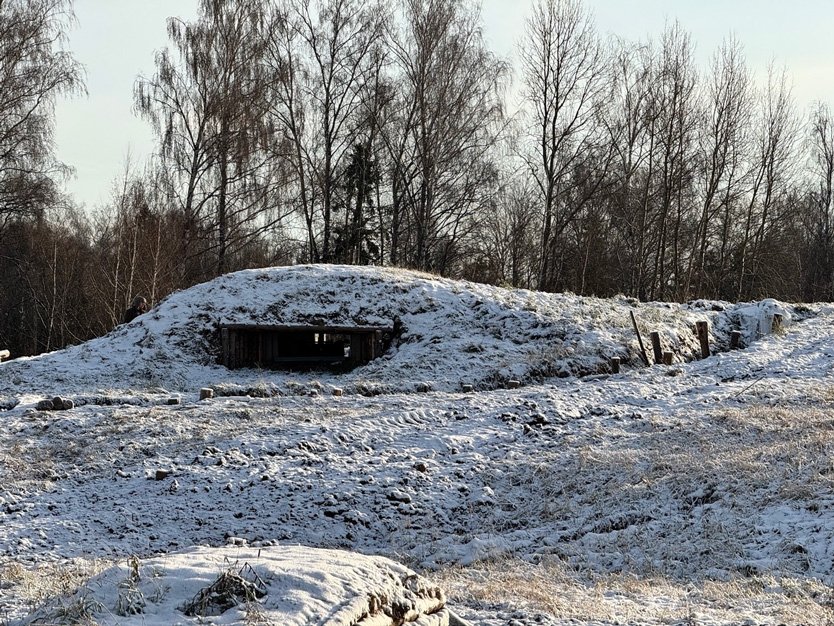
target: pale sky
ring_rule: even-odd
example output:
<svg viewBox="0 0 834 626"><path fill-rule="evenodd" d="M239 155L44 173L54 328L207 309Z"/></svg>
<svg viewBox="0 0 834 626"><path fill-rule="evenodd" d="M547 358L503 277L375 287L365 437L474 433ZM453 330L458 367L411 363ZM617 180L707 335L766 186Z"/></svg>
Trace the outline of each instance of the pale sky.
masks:
<svg viewBox="0 0 834 626"><path fill-rule="evenodd" d="M59 159L76 169L76 176L66 187L78 203L92 209L106 201L113 181L122 174L128 152L140 166L154 149L150 127L132 113L133 85L138 74L150 76L154 73L154 52L167 45L166 18L173 15L192 20L196 13L196 0L74 0L78 24L70 33L69 48L86 68L88 96L58 103L57 137ZM787 67L794 83L794 94L801 112L815 100L825 100L834 106L834 37L829 33L834 25L834 3L829 0L606 0L585 0L585 4L594 14L599 34L615 34L631 40L658 39L666 23L677 19L696 43L699 63L705 68L711 55L725 37L733 32L743 46L750 66L762 84L768 63L773 59ZM492 49L503 56L515 56L515 44L523 31L530 0L482 0L485 32Z"/></svg>

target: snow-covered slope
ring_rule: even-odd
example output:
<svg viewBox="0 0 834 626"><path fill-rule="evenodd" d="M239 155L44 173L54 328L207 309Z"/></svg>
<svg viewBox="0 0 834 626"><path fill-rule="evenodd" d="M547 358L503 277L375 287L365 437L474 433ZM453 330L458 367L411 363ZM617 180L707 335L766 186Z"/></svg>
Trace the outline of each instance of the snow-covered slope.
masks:
<svg viewBox="0 0 834 626"><path fill-rule="evenodd" d="M390 557L440 581L449 593L451 607L479 626L641 623L822 623L834 617L831 586L834 581L834 384L834 314L829 306L792 307L773 301L741 305L707 302L681 306L510 291L391 270L330 267L300 267L238 273L175 295L141 318L98 340L62 352L0 365L5 410L0 419L0 624L31 612L33 571L46 573L99 562L154 564L166 554L175 561L201 550L273 551L296 545ZM298 323L316 317L335 323L375 324L398 318L404 330L385 357L347 374L228 371L214 364L213 329L221 322ZM629 314L633 310L645 334L656 329L678 356L674 366L642 367ZM698 347L690 324L708 318L714 346L726 345L731 329L741 328L749 347L690 362ZM144 624L164 624L194 589L168 582L184 592L148 609ZM197 388L209 383L221 390L262 386L281 394L224 395L199 402ZM35 411L36 400L57 393L78 400L70 411ZM562 374L601 372L612 354L628 359L622 374L558 377ZM774 311L783 316L783 331L761 337ZM245 623L255 618L231 611L214 623ZM431 382L432 393L414 393L414 381ZM523 380L521 389L502 389L509 376ZM329 384L349 391L339 398L326 392ZM461 382L476 383L476 392L461 393ZM95 602L117 602L109 592ZM177 612L180 623L197 623Z"/></svg>
<svg viewBox="0 0 834 626"><path fill-rule="evenodd" d="M726 349L732 327L743 327L747 344L755 338L759 322L778 309L789 322L790 312L777 302L740 307L704 301L688 305L640 304L627 298L603 299L506 289L434 277L401 270L340 266L297 266L238 272L172 295L148 313L98 339L59 352L4 363L0 380L0 394L73 394L104 390L148 390L191 391L204 385L259 385L281 393L297 387L298 380L334 381L327 372L296 373L244 370L231 372L217 365L220 349L220 324L318 324L353 326L397 326L398 333L385 355L337 379L340 386L359 392L413 391L417 386L446 391L457 391L466 383L482 390L503 387L511 378L527 384L547 378L608 372L610 358L618 355L627 366L639 367L642 361L629 313L635 313L648 351L649 331L659 331L664 349L675 352L677 361L689 361L701 353L692 325L698 320L710 320L713 343Z"/></svg>

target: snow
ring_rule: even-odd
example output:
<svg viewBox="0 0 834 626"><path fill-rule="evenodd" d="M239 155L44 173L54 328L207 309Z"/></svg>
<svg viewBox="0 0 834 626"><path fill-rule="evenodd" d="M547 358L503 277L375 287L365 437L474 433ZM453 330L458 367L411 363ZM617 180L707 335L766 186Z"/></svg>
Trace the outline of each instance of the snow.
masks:
<svg viewBox="0 0 834 626"><path fill-rule="evenodd" d="M699 301L683 305L507 290L398 270L331 266L305 266L239 272L170 296L148 313L100 338L59 352L0 364L0 546L0 623L24 623L67 604L93 611L97 623L109 623L135 562L145 602L142 613L113 617L120 624L198 623L179 609L226 570L250 565L267 586L266 598L203 620L227 624L251 623L253 607L270 623L352 624L363 607L326 622L325 612L375 594L391 597L386 581L419 580L427 588L444 587L450 608L475 625L661 623L696 619L700 623L796 623L831 619L831 586L834 569L834 421L832 308L826 305L797 306L772 300L739 304ZM365 325L401 327L385 356L347 373L228 370L218 365L220 323ZM634 312L643 334L659 331L665 349L676 352L673 366L643 367L629 313ZM81 569L80 586L51 597L33 592L32 573ZM701 361L693 324L709 320L714 356ZM37 411L36 402L57 395L74 402L70 410ZM744 349L727 352L731 330L741 330ZM623 373L609 374L609 357L623 359ZM201 387L214 387L216 398L199 401ZM781 328L769 333L774 313L782 316Z"/></svg>

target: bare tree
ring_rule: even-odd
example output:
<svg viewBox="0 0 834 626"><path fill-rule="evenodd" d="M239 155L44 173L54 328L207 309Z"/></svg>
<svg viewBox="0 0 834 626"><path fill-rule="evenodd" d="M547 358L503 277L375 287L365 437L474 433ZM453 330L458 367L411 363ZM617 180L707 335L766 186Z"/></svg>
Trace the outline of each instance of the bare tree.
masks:
<svg viewBox="0 0 834 626"><path fill-rule="evenodd" d="M55 100L59 96L83 91L82 68L69 53L61 48L67 26L72 19L71 0L3 0L0 4L0 219L31 215L56 202L58 194L56 179L67 173L67 168L55 159L53 136Z"/></svg>
<svg viewBox="0 0 834 626"><path fill-rule="evenodd" d="M715 294L725 276L729 263L730 239L737 217L738 209L748 184L744 169L749 157L748 153L752 102L752 80L744 59L740 43L733 38L724 42L713 58L706 86L706 110L698 141L700 154L697 177L700 188L700 212L690 254L683 292L685 298ZM709 254L713 256L714 268L708 268ZM713 282L711 288L707 290L707 282Z"/></svg>
<svg viewBox="0 0 834 626"><path fill-rule="evenodd" d="M786 198L795 175L794 157L797 145L799 127L795 112L795 107L786 71L778 72L771 64L765 93L761 99L760 112L757 119L758 131L754 139L752 163L752 189L746 209L738 253L737 280L737 298L742 300L745 296L757 294L764 281L765 257L774 251L765 249L769 242L775 243L780 226L778 209Z"/></svg>
<svg viewBox="0 0 834 626"><path fill-rule="evenodd" d="M468 0L402 0L400 7L402 28L392 35L392 53L396 68L399 92L396 121L381 133L392 164L394 228L391 250L392 261L439 273L449 273L465 253L461 242L471 234L477 214L491 202L497 187L497 169L491 159L503 119L503 104L500 96L509 69L487 49L483 38L479 8Z"/></svg>
<svg viewBox="0 0 834 626"><path fill-rule="evenodd" d="M537 0L526 26L526 34L521 43L520 54L526 101L531 107L530 151L526 156L529 170L539 188L542 218L538 288L543 289L553 287L555 242L583 207L584 197L571 204L563 201L571 185L577 182L577 171L602 180L600 173L586 167L583 161L594 151L591 146L594 141L596 110L603 88L604 72L602 50L592 19L579 0Z"/></svg>
<svg viewBox="0 0 834 626"><path fill-rule="evenodd" d="M807 195L807 211L805 215L805 227L809 243L805 266L809 269L803 296L808 300L834 300L834 121L830 107L827 103L818 102L812 111L809 129L808 145L809 159L809 191Z"/></svg>

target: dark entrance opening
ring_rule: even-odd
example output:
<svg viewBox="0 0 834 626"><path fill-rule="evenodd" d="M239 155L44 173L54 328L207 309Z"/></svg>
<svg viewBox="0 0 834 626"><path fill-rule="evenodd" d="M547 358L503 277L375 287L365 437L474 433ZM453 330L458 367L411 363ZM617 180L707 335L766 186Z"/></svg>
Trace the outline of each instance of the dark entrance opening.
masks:
<svg viewBox="0 0 834 626"><path fill-rule="evenodd" d="M238 324L221 326L222 364L229 369L255 367L279 369L284 368L319 367L352 368L370 361L382 354L393 332L393 328L381 327L307 326L267 326Z"/></svg>

